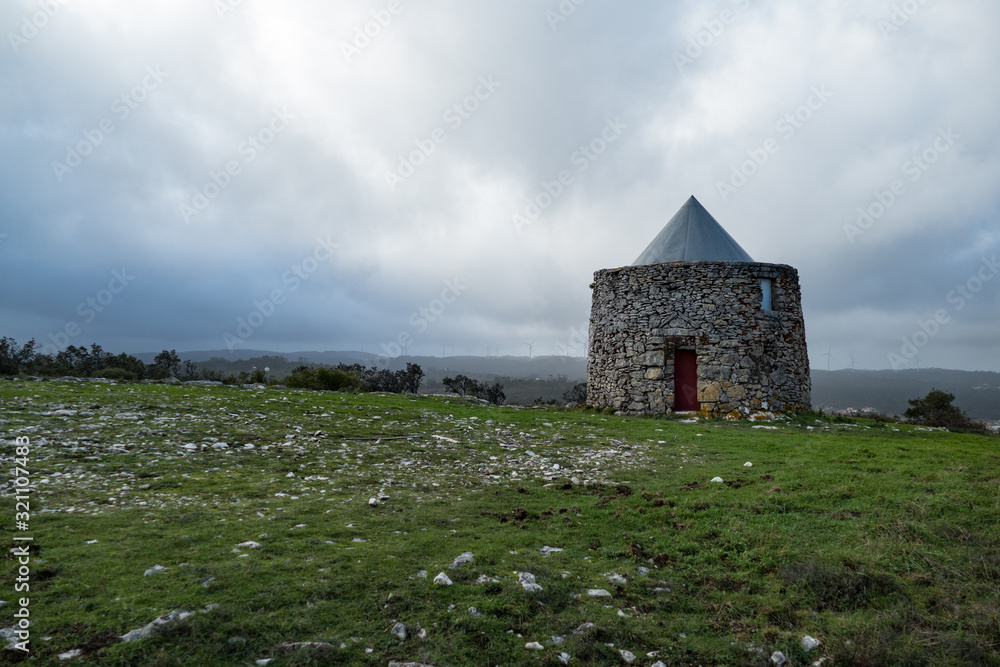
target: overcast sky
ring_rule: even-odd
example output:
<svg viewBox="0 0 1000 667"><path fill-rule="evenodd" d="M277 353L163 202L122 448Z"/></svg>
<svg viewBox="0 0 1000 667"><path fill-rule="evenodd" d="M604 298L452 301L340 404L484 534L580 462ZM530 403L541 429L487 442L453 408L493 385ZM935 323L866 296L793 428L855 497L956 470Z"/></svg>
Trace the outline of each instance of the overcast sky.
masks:
<svg viewBox="0 0 1000 667"><path fill-rule="evenodd" d="M115 352L210 349L336 350L421 354L528 354L583 354L593 271L630 264L692 193L756 260L798 268L813 368L941 367L1000 371L1000 131L1000 5L993 0L734 0L671 2L388 0L349 2L238 0L8 0L0 4L0 334L60 348L96 342Z"/></svg>

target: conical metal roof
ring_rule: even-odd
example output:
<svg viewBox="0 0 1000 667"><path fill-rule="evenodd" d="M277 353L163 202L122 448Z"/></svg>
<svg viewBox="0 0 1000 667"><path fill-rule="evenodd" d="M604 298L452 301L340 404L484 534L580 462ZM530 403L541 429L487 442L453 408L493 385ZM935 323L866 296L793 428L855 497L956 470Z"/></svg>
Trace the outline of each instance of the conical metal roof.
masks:
<svg viewBox="0 0 1000 667"><path fill-rule="evenodd" d="M632 264L636 266L679 261L715 261L750 262L754 261L744 249L736 242L694 196L691 196L642 253Z"/></svg>

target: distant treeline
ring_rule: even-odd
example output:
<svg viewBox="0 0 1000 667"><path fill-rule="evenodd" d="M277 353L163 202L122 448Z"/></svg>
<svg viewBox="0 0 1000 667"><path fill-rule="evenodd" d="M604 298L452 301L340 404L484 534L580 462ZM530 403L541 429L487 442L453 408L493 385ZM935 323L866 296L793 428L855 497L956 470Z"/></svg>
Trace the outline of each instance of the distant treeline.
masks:
<svg viewBox="0 0 1000 667"><path fill-rule="evenodd" d="M98 344L92 344L90 348L73 346L54 354L43 354L33 339L20 346L12 339L4 337L0 339L0 375L27 375L49 377L69 376L84 377L98 377L121 380L164 379L172 376L181 379L222 379L217 377L204 378L198 373L197 366L191 362L182 362L174 350L164 350L156 356L153 362L148 364L131 355L123 353L116 355L105 351Z"/></svg>
<svg viewBox="0 0 1000 667"><path fill-rule="evenodd" d="M340 364L335 368L302 364L288 371L289 362L284 357L264 357L236 362L213 358L203 367L189 360L182 361L175 350L163 350L148 364L132 355L105 352L100 345L92 344L90 348L73 346L54 354L42 354L33 339L20 346L12 338L4 337L0 339L0 375L55 377L65 376L99 378L123 381L158 380L173 378L181 381L206 380L235 385L276 382L279 375L289 387L316 389L417 393L424 375L420 365L408 363L405 370L393 371L354 364ZM236 371L224 375L222 369Z"/></svg>

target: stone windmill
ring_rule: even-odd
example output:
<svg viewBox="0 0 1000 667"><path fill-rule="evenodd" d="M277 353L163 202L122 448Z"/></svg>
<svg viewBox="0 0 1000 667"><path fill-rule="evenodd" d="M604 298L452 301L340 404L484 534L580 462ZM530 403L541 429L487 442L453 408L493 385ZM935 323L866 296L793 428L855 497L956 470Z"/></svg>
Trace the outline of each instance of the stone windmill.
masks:
<svg viewBox="0 0 1000 667"><path fill-rule="evenodd" d="M755 262L692 195L631 266L595 272L588 352L588 403L599 408L611 408L628 413L698 412L708 416L742 418L761 412L792 412L810 409L810 379L798 275L792 266Z"/></svg>

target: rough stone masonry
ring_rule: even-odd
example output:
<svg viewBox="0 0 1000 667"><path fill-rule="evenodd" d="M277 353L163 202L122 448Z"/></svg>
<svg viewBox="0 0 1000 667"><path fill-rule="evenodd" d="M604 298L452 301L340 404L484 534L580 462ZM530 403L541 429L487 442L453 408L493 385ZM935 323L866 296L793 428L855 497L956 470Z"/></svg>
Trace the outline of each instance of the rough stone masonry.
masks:
<svg viewBox="0 0 1000 667"><path fill-rule="evenodd" d="M660 263L601 270L595 273L589 339L588 372L588 403L599 408L610 408L632 414L672 412L675 404L674 359L678 350L691 350L697 354L697 401L701 415L742 419L758 412L790 412L810 409L810 378L797 270L787 265L747 262L697 261ZM764 299L765 288L770 288L770 309Z"/></svg>

